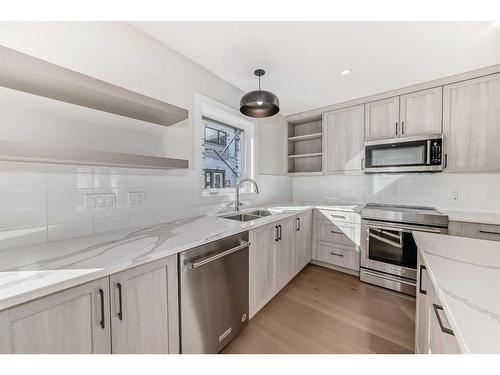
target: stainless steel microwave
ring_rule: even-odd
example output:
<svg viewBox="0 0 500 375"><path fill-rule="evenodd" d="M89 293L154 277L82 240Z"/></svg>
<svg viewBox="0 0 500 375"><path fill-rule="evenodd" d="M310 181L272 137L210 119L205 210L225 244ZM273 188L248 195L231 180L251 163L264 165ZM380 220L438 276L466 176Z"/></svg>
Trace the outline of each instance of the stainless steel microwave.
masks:
<svg viewBox="0 0 500 375"><path fill-rule="evenodd" d="M365 173L383 173L406 172L439 172L443 170L443 158L442 135L430 135L428 136L419 136L370 141L365 142Z"/></svg>

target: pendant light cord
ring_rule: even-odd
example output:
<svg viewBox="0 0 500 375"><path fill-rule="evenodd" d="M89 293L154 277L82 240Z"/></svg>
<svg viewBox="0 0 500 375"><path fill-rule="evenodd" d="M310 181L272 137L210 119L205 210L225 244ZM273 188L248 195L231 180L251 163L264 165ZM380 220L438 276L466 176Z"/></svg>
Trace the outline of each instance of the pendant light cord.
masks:
<svg viewBox="0 0 500 375"><path fill-rule="evenodd" d="M258 77L259 83L259 91L261 91L261 76Z"/></svg>

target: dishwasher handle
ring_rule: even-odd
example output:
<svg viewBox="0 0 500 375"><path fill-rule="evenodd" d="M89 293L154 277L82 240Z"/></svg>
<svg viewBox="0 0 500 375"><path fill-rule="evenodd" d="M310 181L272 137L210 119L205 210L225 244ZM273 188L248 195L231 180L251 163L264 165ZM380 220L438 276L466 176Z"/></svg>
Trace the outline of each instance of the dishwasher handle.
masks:
<svg viewBox="0 0 500 375"><path fill-rule="evenodd" d="M190 268L195 269L218 259L247 247L252 243L248 242L244 242L239 245L235 247L222 252L217 254L213 256L208 257L197 262L193 262L190 264Z"/></svg>

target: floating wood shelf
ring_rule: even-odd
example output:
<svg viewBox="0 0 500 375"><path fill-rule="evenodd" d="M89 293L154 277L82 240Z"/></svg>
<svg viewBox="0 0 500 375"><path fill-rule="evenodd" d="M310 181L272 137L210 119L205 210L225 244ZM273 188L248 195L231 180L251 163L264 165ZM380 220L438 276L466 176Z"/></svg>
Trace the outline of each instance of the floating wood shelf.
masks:
<svg viewBox="0 0 500 375"><path fill-rule="evenodd" d="M67 146L49 145L15 142L0 140L0 160L55 164L65 164L89 166L104 166L145 169L160 169L164 170L175 169L183 169L188 168L188 160L121 153L94 150L80 149Z"/></svg>
<svg viewBox="0 0 500 375"><path fill-rule="evenodd" d="M307 158L323 156L321 152L318 153L301 154L293 155L288 155L289 158Z"/></svg>
<svg viewBox="0 0 500 375"><path fill-rule="evenodd" d="M188 111L184 109L144 95L68 69L0 45L0 85L5 87L77 105L165 126L169 126L188 118Z"/></svg>
<svg viewBox="0 0 500 375"><path fill-rule="evenodd" d="M316 133L303 135L291 137L288 138L289 141L300 141L313 139L317 139L322 138L322 132L318 132L320 133Z"/></svg>

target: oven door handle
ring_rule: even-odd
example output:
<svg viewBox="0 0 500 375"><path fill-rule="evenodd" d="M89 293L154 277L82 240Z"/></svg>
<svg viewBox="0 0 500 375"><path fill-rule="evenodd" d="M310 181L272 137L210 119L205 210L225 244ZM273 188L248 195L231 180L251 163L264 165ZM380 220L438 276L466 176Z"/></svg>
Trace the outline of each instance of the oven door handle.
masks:
<svg viewBox="0 0 500 375"><path fill-rule="evenodd" d="M367 227L370 228L381 230L383 230L404 231L404 230L412 232L413 231L427 232L436 233L442 233L442 230L438 228L425 227L403 226L394 227L388 226L378 225L380 224L374 225L370 223L367 223Z"/></svg>
<svg viewBox="0 0 500 375"><path fill-rule="evenodd" d="M377 273L373 273L367 270L363 270L364 273L371 276L377 277L391 281L397 282L411 286L416 287L416 283L413 283L408 281L402 280L398 278L398 279L391 278L390 276L386 276L382 274Z"/></svg>
<svg viewBox="0 0 500 375"><path fill-rule="evenodd" d="M370 232L369 235L369 236L374 238L380 241L390 245L398 248L402 248L402 247L401 243L398 243L394 241L390 240L374 234Z"/></svg>

